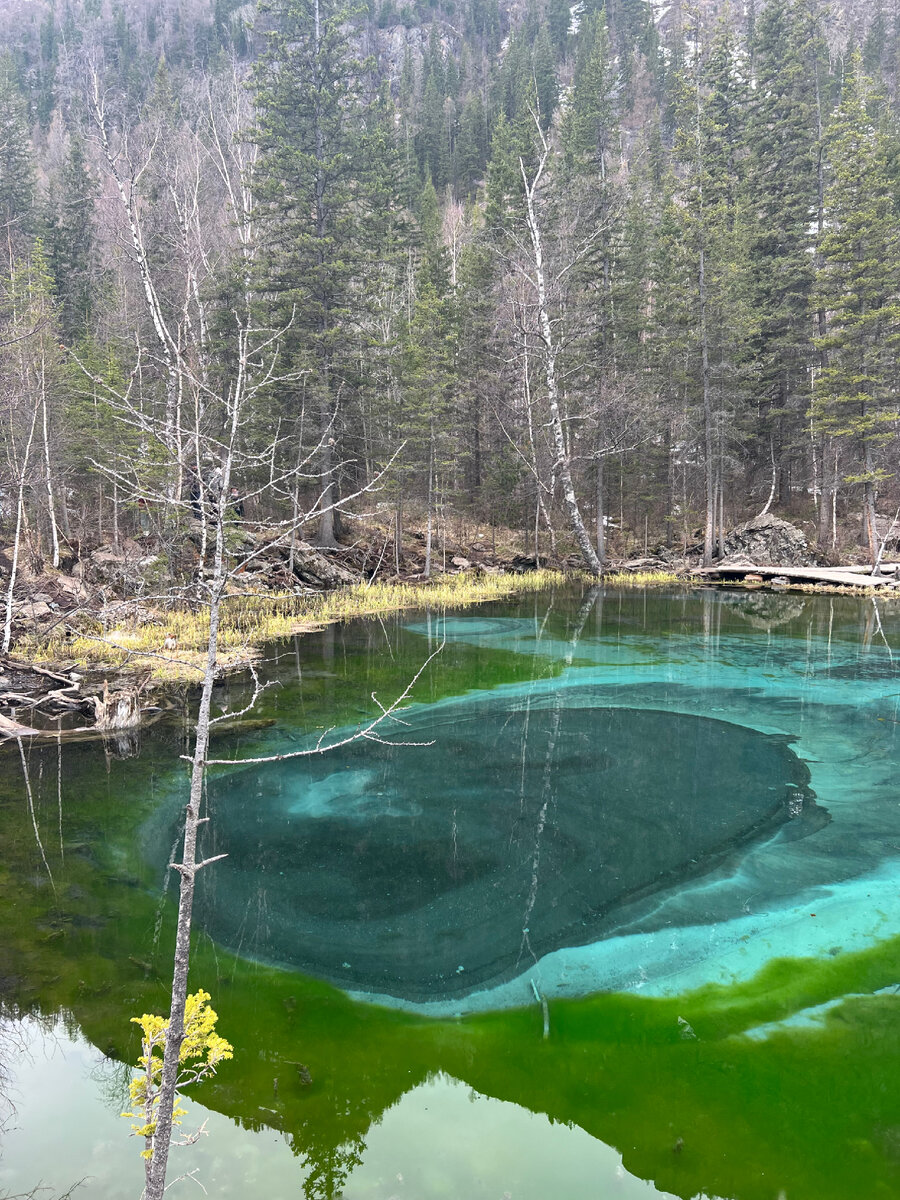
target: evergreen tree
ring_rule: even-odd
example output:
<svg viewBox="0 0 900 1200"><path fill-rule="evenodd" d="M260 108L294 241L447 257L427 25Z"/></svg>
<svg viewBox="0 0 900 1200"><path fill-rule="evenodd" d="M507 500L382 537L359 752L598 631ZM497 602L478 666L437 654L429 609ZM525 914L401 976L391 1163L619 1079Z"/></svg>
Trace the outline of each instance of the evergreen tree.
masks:
<svg viewBox="0 0 900 1200"><path fill-rule="evenodd" d="M333 0L276 0L266 9L274 26L254 76L258 119L255 136L261 150L256 179L267 244L267 289L279 296L283 321L290 322L294 365L310 371L307 394L313 397L318 419L319 466L328 509L321 518L319 538L326 546L335 543L335 505L338 498L339 429L338 410L347 368L342 356L360 297L356 282L367 258L362 219L372 209L365 141L364 98L367 66L352 55L349 30L350 12Z"/></svg>
<svg viewBox="0 0 900 1200"><path fill-rule="evenodd" d="M545 130L549 129L559 98L559 93L552 48L547 25L542 24L534 44L532 60L532 70L535 100L542 126Z"/></svg>
<svg viewBox="0 0 900 1200"><path fill-rule="evenodd" d="M456 384L457 420L460 436L458 453L463 473L466 499L473 508L481 500L487 456L486 434L492 403L498 403L498 390L501 386L492 352L495 304L494 288L496 269L494 256L483 238L476 238L465 247L460 257L456 295L456 324L458 332L458 375Z"/></svg>
<svg viewBox="0 0 900 1200"><path fill-rule="evenodd" d="M807 407L809 369L813 354L809 301L813 284L813 247L818 196L817 171L819 140L818 71L827 59L816 7L805 8L802 0L770 0L755 22L756 79L747 127L746 195L748 207L748 277L754 324L748 343L750 372L755 381L755 399L764 420L757 430L764 440L757 453L762 460L775 457L780 502L788 504L796 455L805 442L803 416Z"/></svg>
<svg viewBox="0 0 900 1200"><path fill-rule="evenodd" d="M419 204L419 223L422 233L422 252L415 283L415 296L406 342L403 378L406 414L404 459L420 471L427 507L426 557L424 572L427 578L431 572L436 497L446 490L445 476L452 460L450 449L450 405L453 389L455 334L447 257L440 235L440 215L436 191L430 180L426 184Z"/></svg>
<svg viewBox="0 0 900 1200"><path fill-rule="evenodd" d="M48 257L58 299L60 330L65 341L71 342L83 337L95 299L93 277L94 241L94 215L97 187L87 168L83 140L74 135L70 140L66 159L56 184L51 188L46 221L46 237Z"/></svg>
<svg viewBox="0 0 900 1200"><path fill-rule="evenodd" d="M565 115L563 135L575 240L583 249L573 274L582 311L582 339L590 349L590 355L600 372L613 368L616 309L615 298L617 257L621 238L620 195L616 177L619 166L620 133L617 106L620 88L603 11L586 18L581 37L571 104Z"/></svg>
<svg viewBox="0 0 900 1200"><path fill-rule="evenodd" d="M27 109L26 102L16 80L14 63L9 52L0 56L0 241L4 247L0 253L6 261L6 270L12 269L7 254L7 245L23 249L33 231L34 217L34 181Z"/></svg>
<svg viewBox="0 0 900 1200"><path fill-rule="evenodd" d="M489 142L486 117L481 97L476 91L468 97L462 111L454 161L454 177L458 196L472 196L484 175L487 162Z"/></svg>
<svg viewBox="0 0 900 1200"><path fill-rule="evenodd" d="M572 18L569 0L547 0L546 12L547 27L550 40L559 57L565 57Z"/></svg>
<svg viewBox="0 0 900 1200"><path fill-rule="evenodd" d="M828 314L828 330L817 342L826 355L826 364L817 377L811 415L819 428L849 448L853 463L844 480L862 485L865 536L873 562L877 553L875 506L878 486L892 474L880 460L879 451L893 437L898 417L895 382L900 341L900 243L897 231L897 214L888 171L885 139L866 108L872 85L863 72L860 52L855 52L848 66L842 98L827 137L829 181L825 199L826 227L820 244L821 266L817 282L817 301Z"/></svg>

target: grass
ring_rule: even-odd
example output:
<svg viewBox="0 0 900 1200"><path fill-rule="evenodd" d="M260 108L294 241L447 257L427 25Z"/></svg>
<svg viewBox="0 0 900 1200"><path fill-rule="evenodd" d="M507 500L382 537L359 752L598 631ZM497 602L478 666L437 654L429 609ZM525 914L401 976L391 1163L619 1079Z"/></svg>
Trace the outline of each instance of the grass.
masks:
<svg viewBox="0 0 900 1200"><path fill-rule="evenodd" d="M668 586L678 584L684 585L686 581L674 573L665 571L642 571L633 573L625 572L619 572L608 575L605 579L605 585L617 588L639 588Z"/></svg>
<svg viewBox="0 0 900 1200"><path fill-rule="evenodd" d="M219 665L225 669L237 669L252 661L264 643L315 629L329 623L396 612L412 608L461 608L517 594L539 591L580 580L592 583L591 575L538 569L524 574L465 574L442 576L423 583L371 583L308 597L290 593L242 594L228 595L222 603L219 634ZM26 637L15 648L35 662L75 661L89 668L148 673L156 682L197 681L204 670L210 615L205 611L149 609L136 619L132 617L104 630L98 622L68 634L60 627L50 638ZM633 588L675 584L676 576L663 572L608 575L606 586ZM163 649L168 634L175 638L178 648L171 652Z"/></svg>

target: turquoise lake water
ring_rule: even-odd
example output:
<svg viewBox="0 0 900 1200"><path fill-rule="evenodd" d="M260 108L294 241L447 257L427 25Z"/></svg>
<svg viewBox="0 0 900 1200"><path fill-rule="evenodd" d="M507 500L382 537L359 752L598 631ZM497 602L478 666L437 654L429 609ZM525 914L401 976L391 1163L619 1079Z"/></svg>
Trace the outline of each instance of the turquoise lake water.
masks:
<svg viewBox="0 0 900 1200"><path fill-rule="evenodd" d="M251 720L224 726L213 743L217 759L288 755L346 737L394 699L433 650L442 647L395 722L332 753L211 769L204 853L229 855L200 877L194 983L210 990L237 1057L196 1099L209 1112L210 1138L184 1152L218 1194L371 1197L716 1196L747 1200L900 1195L900 950L900 611L871 600L767 592L571 590L453 613L402 614L388 622L354 622L275 647L261 670L269 686ZM11 1074L28 1096L3 1143L0 1190L27 1190L44 1177L42 1110L71 1121L51 1186L89 1174L93 1196L139 1195L140 1162L116 1111L135 1047L128 1017L164 1007L174 888L168 871L185 796L185 726L178 706L132 744L5 747L0 763L2 898L0 981L8 1032L31 1045L31 1056L10 1054ZM216 713L240 708L249 685L236 677L217 688ZM309 1068L311 1087L297 1081L297 1061Z"/></svg>

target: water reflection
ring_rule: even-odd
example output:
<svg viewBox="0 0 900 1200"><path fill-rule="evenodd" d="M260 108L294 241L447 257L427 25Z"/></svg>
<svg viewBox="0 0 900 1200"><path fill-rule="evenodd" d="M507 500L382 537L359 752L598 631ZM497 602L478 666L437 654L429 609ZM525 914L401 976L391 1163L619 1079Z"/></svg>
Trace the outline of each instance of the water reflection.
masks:
<svg viewBox="0 0 900 1200"><path fill-rule="evenodd" d="M174 1147L172 1179L189 1170L194 1178L175 1182L172 1196L195 1194L198 1184L216 1197L303 1196L310 1200L437 1200L445 1196L497 1200L505 1195L521 1200L546 1200L549 1196L614 1200L664 1200L672 1195L630 1175L617 1152L579 1129L553 1123L514 1104L484 1096L454 1078L439 1074L410 1090L388 1109L367 1136L336 1147L307 1142L304 1150L293 1139L236 1123L191 1100L183 1127L190 1132L204 1123L209 1133L190 1148ZM4 1195L27 1194L38 1184L51 1196L61 1195L79 1181L92 1200L115 1200L139 1194L143 1176L135 1140L126 1137L127 1125L118 1115L128 1094L120 1066L104 1058L73 1029L33 1021L5 1022L2 1036L16 1045L12 1081L18 1104L16 1119L4 1140L0 1180ZM54 1155L46 1155L46 1130L53 1127Z"/></svg>

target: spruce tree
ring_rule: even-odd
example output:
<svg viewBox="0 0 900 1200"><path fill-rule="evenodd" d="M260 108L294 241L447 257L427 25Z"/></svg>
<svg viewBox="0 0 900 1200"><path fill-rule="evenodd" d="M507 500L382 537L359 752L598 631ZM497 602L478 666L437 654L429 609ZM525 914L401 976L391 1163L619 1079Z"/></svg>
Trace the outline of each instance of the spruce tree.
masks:
<svg viewBox="0 0 900 1200"><path fill-rule="evenodd" d="M65 161L49 197L45 235L49 260L59 304L58 319L64 341L71 342L84 336L88 320L95 300L93 276L95 202L98 189L87 167L83 141L77 136L71 136Z"/></svg>
<svg viewBox="0 0 900 1200"><path fill-rule="evenodd" d="M897 213L888 170L886 139L867 109L872 85L863 72L860 52L855 52L849 64L840 105L827 136L828 185L825 198L826 227L820 243L821 267L817 278L816 301L828 314L828 329L816 344L825 352L826 364L817 376L811 415L819 430L839 440L851 454L845 481L862 486L864 533L873 562L878 552L875 508L878 486L892 475L878 453L893 436L898 418L895 383L900 342L900 241L897 231Z"/></svg>
<svg viewBox="0 0 900 1200"><path fill-rule="evenodd" d="M24 251L33 232L34 218L34 178L26 101L18 85L12 56L8 52L0 56L0 242L3 248L0 252L7 271L12 268L6 248L11 244L14 250Z"/></svg>
<svg viewBox="0 0 900 1200"><path fill-rule="evenodd" d="M748 370L755 383L755 400L762 418L757 430L759 459L775 458L781 503L789 501L795 457L805 443L804 414L808 405L808 378L813 356L813 326L809 306L814 277L813 250L817 196L818 124L817 71L825 58L825 47L816 6L804 6L803 0L770 0L755 22L755 80L747 127L746 195L749 237L747 246L749 295L754 321L748 343Z"/></svg>
<svg viewBox="0 0 900 1200"><path fill-rule="evenodd" d="M350 41L351 12L336 0L273 0L266 10L274 26L254 75L257 111L256 140L260 147L256 184L266 242L266 289L278 296L282 321L289 324L293 367L309 371L306 393L314 403L317 418L318 465L325 502L318 535L323 546L335 544L340 430L339 405L346 384L348 336L361 296L358 281L367 258L363 217L371 211L366 140L365 94L368 66L353 56Z"/></svg>

